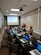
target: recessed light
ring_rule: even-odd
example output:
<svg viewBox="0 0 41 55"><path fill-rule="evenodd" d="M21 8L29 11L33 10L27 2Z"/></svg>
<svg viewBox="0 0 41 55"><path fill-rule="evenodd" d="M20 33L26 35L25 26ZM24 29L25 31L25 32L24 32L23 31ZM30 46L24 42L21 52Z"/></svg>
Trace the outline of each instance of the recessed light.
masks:
<svg viewBox="0 0 41 55"><path fill-rule="evenodd" d="M38 1L36 0L30 0L33 1Z"/></svg>
<svg viewBox="0 0 41 55"><path fill-rule="evenodd" d="M8 12L8 11L9 10L5 11Z"/></svg>
<svg viewBox="0 0 41 55"><path fill-rule="evenodd" d="M8 14L11 15L19 15L17 14Z"/></svg>
<svg viewBox="0 0 41 55"><path fill-rule="evenodd" d="M11 9L11 11L21 11L18 9Z"/></svg>

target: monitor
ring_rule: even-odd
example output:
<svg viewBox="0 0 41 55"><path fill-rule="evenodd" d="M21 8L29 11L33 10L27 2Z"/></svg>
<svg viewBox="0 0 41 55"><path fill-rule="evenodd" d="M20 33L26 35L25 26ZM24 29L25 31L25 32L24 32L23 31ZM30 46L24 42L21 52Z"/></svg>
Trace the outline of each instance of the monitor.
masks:
<svg viewBox="0 0 41 55"><path fill-rule="evenodd" d="M40 53L41 51L41 43L38 43L37 45L37 49Z"/></svg>
<svg viewBox="0 0 41 55"><path fill-rule="evenodd" d="M24 39L29 40L29 38L28 34L24 34L23 37Z"/></svg>

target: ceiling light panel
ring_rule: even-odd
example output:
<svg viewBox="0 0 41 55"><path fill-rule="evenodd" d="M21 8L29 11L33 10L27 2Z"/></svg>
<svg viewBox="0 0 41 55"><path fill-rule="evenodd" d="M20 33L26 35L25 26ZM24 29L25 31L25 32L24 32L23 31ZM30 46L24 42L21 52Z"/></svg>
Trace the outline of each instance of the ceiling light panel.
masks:
<svg viewBox="0 0 41 55"><path fill-rule="evenodd" d="M19 15L17 14L8 14L11 15Z"/></svg>
<svg viewBox="0 0 41 55"><path fill-rule="evenodd" d="M11 9L11 11L19 11L19 9Z"/></svg>
<svg viewBox="0 0 41 55"><path fill-rule="evenodd" d="M36 0L30 0L33 1L38 1Z"/></svg>

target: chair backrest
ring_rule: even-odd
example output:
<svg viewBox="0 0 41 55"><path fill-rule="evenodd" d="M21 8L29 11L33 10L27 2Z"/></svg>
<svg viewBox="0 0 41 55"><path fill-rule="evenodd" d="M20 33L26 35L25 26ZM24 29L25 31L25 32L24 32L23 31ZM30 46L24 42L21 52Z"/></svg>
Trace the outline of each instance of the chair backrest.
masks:
<svg viewBox="0 0 41 55"><path fill-rule="evenodd" d="M31 41L34 46L37 47L37 39L35 37L31 37Z"/></svg>
<svg viewBox="0 0 41 55"><path fill-rule="evenodd" d="M16 53L17 55L19 50L18 44L13 44L11 45L12 49L12 52Z"/></svg>
<svg viewBox="0 0 41 55"><path fill-rule="evenodd" d="M19 48L18 44L13 44L9 42L8 43L11 49L12 53L18 54L19 53L18 50L19 52Z"/></svg>
<svg viewBox="0 0 41 55"><path fill-rule="evenodd" d="M41 40L41 35L40 37L40 42Z"/></svg>

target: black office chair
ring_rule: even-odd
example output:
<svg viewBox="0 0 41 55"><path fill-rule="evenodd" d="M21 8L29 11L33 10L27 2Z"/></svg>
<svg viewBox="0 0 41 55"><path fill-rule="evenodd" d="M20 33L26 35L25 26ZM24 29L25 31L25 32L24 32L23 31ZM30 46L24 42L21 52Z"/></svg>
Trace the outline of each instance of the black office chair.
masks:
<svg viewBox="0 0 41 55"><path fill-rule="evenodd" d="M31 41L35 48L37 47L37 39L35 37L31 37Z"/></svg>
<svg viewBox="0 0 41 55"><path fill-rule="evenodd" d="M40 42L41 40L41 35L40 37Z"/></svg>
<svg viewBox="0 0 41 55"><path fill-rule="evenodd" d="M24 32L26 32L26 29L23 29Z"/></svg>
<svg viewBox="0 0 41 55"><path fill-rule="evenodd" d="M18 44L13 44L9 42L8 43L9 47L9 51L13 53L14 55L18 55L19 53L19 49Z"/></svg>

